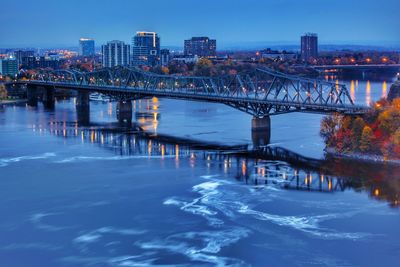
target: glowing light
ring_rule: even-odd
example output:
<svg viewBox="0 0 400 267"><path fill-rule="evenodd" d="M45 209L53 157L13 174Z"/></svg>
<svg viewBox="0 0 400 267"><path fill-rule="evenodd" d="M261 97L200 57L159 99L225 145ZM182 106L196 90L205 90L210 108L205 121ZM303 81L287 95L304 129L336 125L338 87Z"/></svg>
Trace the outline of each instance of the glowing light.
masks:
<svg viewBox="0 0 400 267"><path fill-rule="evenodd" d="M379 189L375 189L374 192L374 196L379 196L380 194L380 190Z"/></svg>

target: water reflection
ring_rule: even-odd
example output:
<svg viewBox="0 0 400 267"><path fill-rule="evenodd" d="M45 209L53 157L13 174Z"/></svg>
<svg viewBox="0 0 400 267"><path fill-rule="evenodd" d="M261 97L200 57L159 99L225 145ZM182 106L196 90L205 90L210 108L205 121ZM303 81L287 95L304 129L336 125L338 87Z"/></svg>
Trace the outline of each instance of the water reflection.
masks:
<svg viewBox="0 0 400 267"><path fill-rule="evenodd" d="M393 207L399 207L400 187L400 167L392 166L377 166L333 159L321 160L310 159L282 148L268 146L256 151L247 151L245 146L241 147L221 146L208 143L201 143L189 140L159 135L148 135L137 126L129 127L121 127L116 124L93 125L89 128L80 128L77 123L58 122L54 121L48 124L32 124L32 130L41 134L49 134L59 136L63 138L81 138L83 143L91 143L112 151L116 154L122 156L130 156L134 155L143 157L160 158L160 160L172 159L176 161L175 167L179 169L179 161L187 161L193 169L197 164L204 164L209 168L218 166L222 172L246 184L254 186L274 186L282 189L332 193L349 190L369 192L370 197L388 202Z"/></svg>
<svg viewBox="0 0 400 267"><path fill-rule="evenodd" d="M354 101L356 100L355 93L355 83L353 79L350 84L350 95L352 100Z"/></svg>
<svg viewBox="0 0 400 267"><path fill-rule="evenodd" d="M383 81L382 86L382 98L388 97L387 96L387 85L386 81Z"/></svg>
<svg viewBox="0 0 400 267"><path fill-rule="evenodd" d="M371 82L368 80L366 84L366 103L364 103L368 106L370 106L371 102Z"/></svg>
<svg viewBox="0 0 400 267"><path fill-rule="evenodd" d="M155 133L157 133L157 129L159 124L160 117L160 113L158 112L159 108L159 101L157 97L152 97L154 98L149 99L134 101L133 106L133 111L135 115L137 121L143 130L147 131L151 131ZM142 101L146 101L146 107L145 111L142 110ZM138 106L137 104L136 102L138 102Z"/></svg>
<svg viewBox="0 0 400 267"><path fill-rule="evenodd" d="M359 80L354 78L346 79L340 76L335 75L333 76L329 76L325 75L324 78L327 81L335 82L337 88L337 84L343 84L347 85L351 98L355 103L365 105L370 105L373 101L377 101L378 99L387 97L388 91L388 80L390 84L391 77L389 78L385 76L384 79L373 79L377 77L369 75L365 77L369 80Z"/></svg>

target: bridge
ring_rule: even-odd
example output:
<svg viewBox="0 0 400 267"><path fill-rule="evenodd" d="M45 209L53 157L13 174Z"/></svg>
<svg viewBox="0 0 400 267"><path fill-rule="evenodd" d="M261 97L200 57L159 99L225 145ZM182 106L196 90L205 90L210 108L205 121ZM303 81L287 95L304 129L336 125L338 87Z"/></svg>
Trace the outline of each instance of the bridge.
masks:
<svg viewBox="0 0 400 267"><path fill-rule="evenodd" d="M161 75L148 72L135 68L117 67L115 68L107 68L92 72L82 72L75 70L41 71L35 75L29 81L15 82L21 84L26 84L28 88L28 98L33 104L37 96L35 89L39 87L50 89L58 88L78 91L79 95L78 104L88 101L88 94L97 92L106 95L123 102L148 97L160 97L187 100L222 103L259 118L271 115L293 112L331 113L336 112L353 115L365 113L369 107L355 105L345 85L291 75L262 68L258 68L249 73L219 77L203 77L168 75ZM53 98L51 91L46 90L45 100L51 102Z"/></svg>
<svg viewBox="0 0 400 267"><path fill-rule="evenodd" d="M372 70L387 70L400 71L400 64L366 64L362 65L355 64L347 65L324 65L312 66L310 67L316 70L332 72L332 71L345 70L359 70L363 71Z"/></svg>

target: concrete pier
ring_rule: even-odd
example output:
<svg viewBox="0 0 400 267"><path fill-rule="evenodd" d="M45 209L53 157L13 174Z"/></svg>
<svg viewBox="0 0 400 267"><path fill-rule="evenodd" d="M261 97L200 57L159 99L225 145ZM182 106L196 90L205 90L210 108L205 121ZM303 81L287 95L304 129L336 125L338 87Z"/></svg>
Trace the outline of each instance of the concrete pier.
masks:
<svg viewBox="0 0 400 267"><path fill-rule="evenodd" d="M117 104L116 115L117 113L117 118L120 123L131 123L132 121L132 102L130 101L119 101Z"/></svg>
<svg viewBox="0 0 400 267"><path fill-rule="evenodd" d="M34 107L36 107L38 103L38 91L36 87L34 86L28 85L26 89L27 101L28 105Z"/></svg>
<svg viewBox="0 0 400 267"><path fill-rule="evenodd" d="M77 121L79 125L85 126L90 124L90 112L89 93L87 92L78 91L78 93L76 99L76 107L77 117Z"/></svg>
<svg viewBox="0 0 400 267"><path fill-rule="evenodd" d="M43 89L43 103L45 108L50 109L54 109L55 105L55 89L53 88L47 87Z"/></svg>
<svg viewBox="0 0 400 267"><path fill-rule="evenodd" d="M267 116L262 118L253 117L252 122L252 129L251 127L252 132L252 136L253 146L257 147L270 144L271 130L271 123L270 118L271 117Z"/></svg>

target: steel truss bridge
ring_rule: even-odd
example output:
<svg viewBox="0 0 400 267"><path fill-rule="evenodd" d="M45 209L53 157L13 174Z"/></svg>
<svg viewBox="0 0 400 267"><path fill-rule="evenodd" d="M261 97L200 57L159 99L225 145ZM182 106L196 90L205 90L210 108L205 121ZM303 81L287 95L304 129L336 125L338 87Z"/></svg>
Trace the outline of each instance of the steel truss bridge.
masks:
<svg viewBox="0 0 400 267"><path fill-rule="evenodd" d="M75 70L59 70L53 71L43 70L34 75L30 81L20 82L32 86L41 86L65 89L70 89L90 93L95 92L110 96L120 101L128 101L148 97L161 97L188 100L222 103L259 118L270 115L295 112L330 113L336 112L351 115L364 113L370 109L368 107L355 105L345 85L291 75L262 68L257 68L252 72L234 75L215 77L204 77L169 75L159 75L136 68L120 67L106 68L91 72L83 72Z"/></svg>

